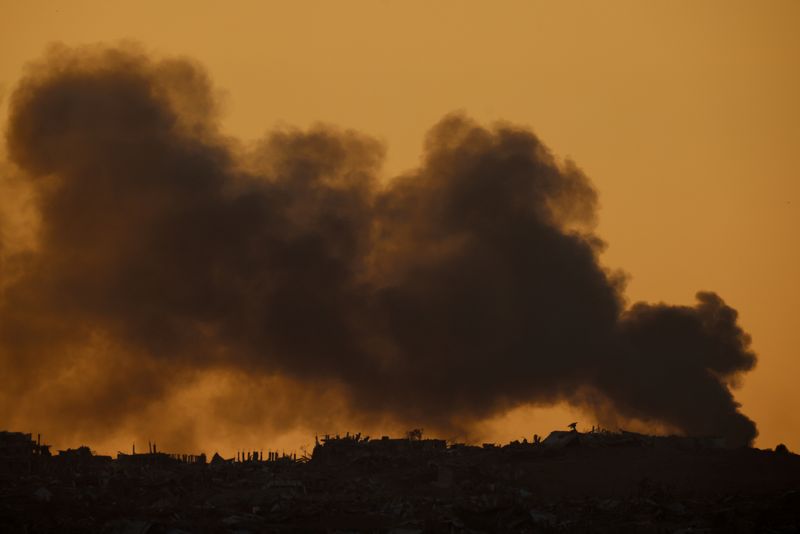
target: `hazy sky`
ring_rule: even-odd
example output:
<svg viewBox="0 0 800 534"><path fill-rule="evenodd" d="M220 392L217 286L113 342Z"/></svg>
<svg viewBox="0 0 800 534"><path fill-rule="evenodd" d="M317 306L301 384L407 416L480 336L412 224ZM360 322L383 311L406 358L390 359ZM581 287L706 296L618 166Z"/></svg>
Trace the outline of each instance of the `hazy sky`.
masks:
<svg viewBox="0 0 800 534"><path fill-rule="evenodd" d="M226 133L241 139L257 139L276 124L307 126L319 121L355 128L384 140L388 148L385 176L416 166L425 132L445 113L460 109L484 123L502 119L531 127L558 156L571 158L592 179L601 196L599 235L609 243L602 262L630 273L629 299L690 305L697 290L716 290L736 309L760 359L735 396L759 426L758 447L772 447L779 442L800 450L800 387L800 281L800 63L800 3L794 1L528 2L202 2L0 1L0 92L5 116L8 95L29 60L38 58L50 42L74 44L135 40L157 56L189 56L206 66L222 99ZM563 408L520 410L487 426L487 439L507 440L565 425L575 415Z"/></svg>

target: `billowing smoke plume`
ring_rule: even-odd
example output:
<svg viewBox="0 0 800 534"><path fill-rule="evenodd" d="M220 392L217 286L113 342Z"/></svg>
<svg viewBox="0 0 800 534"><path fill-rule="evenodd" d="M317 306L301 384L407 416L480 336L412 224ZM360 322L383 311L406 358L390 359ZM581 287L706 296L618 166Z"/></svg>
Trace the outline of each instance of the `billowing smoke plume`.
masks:
<svg viewBox="0 0 800 534"><path fill-rule="evenodd" d="M56 49L30 68L10 98L6 151L16 170L5 173L30 191L29 224L36 238L25 246L0 246L0 368L3 378L0 415L8 420L20 404L35 405L37 396L48 400L42 408L76 428L110 427L154 406L203 370L236 371L312 396L334 392L347 412L463 434L475 422L517 406L566 401L594 411L601 420L639 420L689 434L720 434L734 443L750 443L756 434L755 424L739 412L730 390L739 375L755 366L755 356L733 310L714 293L698 293L696 307L624 303L624 276L607 271L597 260L603 244L593 232L598 196L586 176L573 163L559 163L532 132L505 123L487 129L460 115L445 116L427 135L421 167L385 182L378 179L384 148L370 137L329 127L271 132L257 147L246 148L219 134L212 88L203 70L187 60L155 61L135 49ZM316 417L334 404L315 406Z"/></svg>

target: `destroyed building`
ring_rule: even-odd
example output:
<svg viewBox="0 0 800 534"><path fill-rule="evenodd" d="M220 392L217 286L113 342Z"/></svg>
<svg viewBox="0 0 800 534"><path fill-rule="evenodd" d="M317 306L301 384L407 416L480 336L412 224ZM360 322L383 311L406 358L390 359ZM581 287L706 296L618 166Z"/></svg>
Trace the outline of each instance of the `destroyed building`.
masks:
<svg viewBox="0 0 800 534"><path fill-rule="evenodd" d="M334 436L326 435L320 441L317 437L312 455L312 460L318 463L327 462L336 462L374 456L415 456L443 451L447 450L447 441L439 439L422 439L421 435L417 438L392 438L388 436L383 436L379 439L375 440L367 436L362 437L360 433L352 435L348 433L344 436Z"/></svg>
<svg viewBox="0 0 800 534"><path fill-rule="evenodd" d="M40 435L35 442L30 433L0 431L0 473L21 473L30 472L40 462L43 457L50 457L49 445L42 445Z"/></svg>
<svg viewBox="0 0 800 534"><path fill-rule="evenodd" d="M47 456L47 447L33 441L29 434L3 433L4 453L11 458L36 458L22 470L0 473L0 533L56 532L102 532L110 534L173 532L253 533L278 531L533 532L793 532L800 528L800 458L785 447L774 451L740 447L722 447L712 439L650 436L624 431L555 431L546 438L476 446L414 436L372 439L362 435L325 436L317 441L310 460L291 453L241 451L228 460L216 453L208 463L203 455L166 454L151 446L146 453L120 453L114 458L96 455L86 445Z"/></svg>

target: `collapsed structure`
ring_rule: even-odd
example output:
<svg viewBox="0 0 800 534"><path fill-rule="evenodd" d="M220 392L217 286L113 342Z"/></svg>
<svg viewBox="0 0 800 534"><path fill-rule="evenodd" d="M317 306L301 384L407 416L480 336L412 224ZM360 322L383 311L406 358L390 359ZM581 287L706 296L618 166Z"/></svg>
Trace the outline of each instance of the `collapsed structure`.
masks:
<svg viewBox="0 0 800 534"><path fill-rule="evenodd" d="M0 529L3 533L85 531L100 531L112 534L171 532L259 532L279 530L324 531L449 531L583 532L589 530L651 532L690 530L715 531L782 531L800 526L800 457L782 447L770 452L746 447L724 447L720 440L680 437L662 437L594 429L590 432L556 431L543 438L477 446L423 438L420 430L403 437L371 439L356 433L318 438L311 457L267 451L241 451L233 458L164 453L151 444L146 453L119 453L116 457L97 455L85 446L48 455L50 449L27 434L0 432L0 450L4 454L0 472Z"/></svg>
<svg viewBox="0 0 800 534"><path fill-rule="evenodd" d="M43 458L50 458L50 445L42 445L40 435L35 442L30 433L0 431L0 472L13 473L29 472L37 466Z"/></svg>
<svg viewBox="0 0 800 534"><path fill-rule="evenodd" d="M486 442L480 447L457 443L450 443L442 439L423 438L421 430L415 429L402 438L383 436L379 439L373 439L361 433L316 437L311 457L302 456L298 461L296 453L267 451L266 461L263 450L238 451L235 458L226 459L215 452L210 465L239 463L302 462L313 460L318 464L347 462L366 457L403 457L410 458L452 453L456 451L484 449L525 450L546 452L575 446L598 447L632 445L646 447L685 449L720 449L726 447L725 439L717 437L654 436L621 430L614 432L597 428L587 432L579 432L571 426L571 431L553 431L543 440L536 434L532 440L513 441L504 446ZM206 454L181 454L158 451L154 443L149 444L147 453L137 453L134 444L130 453L117 452L116 459L106 455L98 455L87 446L59 450L55 456L50 453L50 445L42 444L40 434L34 442L30 433L1 431L0 436L0 473L28 473L44 469L51 465L66 465L84 467L112 462L125 466L168 466L178 463L204 466L209 463Z"/></svg>

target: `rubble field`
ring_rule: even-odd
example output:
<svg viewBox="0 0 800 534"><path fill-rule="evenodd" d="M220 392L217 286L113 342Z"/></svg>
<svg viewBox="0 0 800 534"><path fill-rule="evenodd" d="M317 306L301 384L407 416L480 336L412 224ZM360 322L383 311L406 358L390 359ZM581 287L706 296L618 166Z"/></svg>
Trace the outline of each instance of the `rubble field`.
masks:
<svg viewBox="0 0 800 534"><path fill-rule="evenodd" d="M328 437L319 442L310 458L244 452L229 461L216 455L209 463L204 456L169 455L152 449L144 454L121 454L116 458L95 455L86 447L53 455L31 440L34 453L26 465L6 454L0 476L0 533L100 532L109 534L307 532L601 532L625 533L800 532L800 457L784 449L725 448L712 440L685 438L659 438L624 432L555 432L544 440L477 447L420 438L369 440L360 436Z"/></svg>

